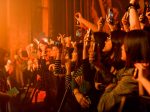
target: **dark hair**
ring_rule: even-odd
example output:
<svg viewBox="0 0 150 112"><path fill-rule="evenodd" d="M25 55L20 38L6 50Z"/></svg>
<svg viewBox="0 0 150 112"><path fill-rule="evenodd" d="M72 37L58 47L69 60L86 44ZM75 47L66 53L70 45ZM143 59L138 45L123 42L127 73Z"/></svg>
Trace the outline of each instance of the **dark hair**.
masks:
<svg viewBox="0 0 150 112"><path fill-rule="evenodd" d="M101 51L104 47L105 45L105 42L107 38L109 35L107 33L103 32L95 32L93 33L94 35L95 42L100 49L101 47Z"/></svg>
<svg viewBox="0 0 150 112"><path fill-rule="evenodd" d="M1 48L0 49L0 68L3 68L6 63L5 56L6 58L7 52L5 49Z"/></svg>
<svg viewBox="0 0 150 112"><path fill-rule="evenodd" d="M126 60L127 58L126 62L127 66L131 67L131 65L132 67L134 63L139 62L148 62L149 64L150 60L150 45L149 40L148 33L142 30L134 30L129 32L128 32L125 38L124 42L126 54Z"/></svg>
<svg viewBox="0 0 150 112"><path fill-rule="evenodd" d="M125 32L121 30L117 30L112 32L111 33L112 48L112 53L114 53L114 58L113 56L112 62L113 66L114 66L119 69L119 68L123 66L119 64L122 64L121 57L121 47L123 43L124 37L125 39L126 32Z"/></svg>
<svg viewBox="0 0 150 112"><path fill-rule="evenodd" d="M112 6L113 8L117 8L119 12L119 13L118 17L119 15L118 19L121 20L122 17L126 10L125 10L128 4L127 3L129 2L122 0L112 0Z"/></svg>
<svg viewBox="0 0 150 112"><path fill-rule="evenodd" d="M99 62L100 63L103 61L103 57L106 57L102 55L104 55L103 51L102 53L102 49L103 49L105 45L105 41L106 41L108 36L110 36L106 33L104 32L95 32L93 33L96 45L95 44L94 55L94 61L97 66L99 66Z"/></svg>
<svg viewBox="0 0 150 112"><path fill-rule="evenodd" d="M79 67L82 63L82 57L83 53L82 55L83 47L83 43L77 43L77 53L78 61L78 65Z"/></svg>
<svg viewBox="0 0 150 112"><path fill-rule="evenodd" d="M94 64L98 65L102 59L103 56L101 55L103 54L102 49L103 49L105 45L105 41L106 41L108 36L109 36L107 33L103 32L95 32L93 33L96 45L94 51L94 58L95 62L98 62Z"/></svg>

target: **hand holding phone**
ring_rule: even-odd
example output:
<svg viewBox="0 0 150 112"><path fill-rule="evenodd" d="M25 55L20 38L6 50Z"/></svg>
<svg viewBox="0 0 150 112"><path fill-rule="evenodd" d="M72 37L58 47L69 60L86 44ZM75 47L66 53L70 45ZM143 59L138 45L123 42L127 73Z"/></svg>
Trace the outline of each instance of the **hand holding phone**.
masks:
<svg viewBox="0 0 150 112"><path fill-rule="evenodd" d="M113 11L110 7L108 10L108 14L109 22L112 24L114 21L113 17L114 17Z"/></svg>

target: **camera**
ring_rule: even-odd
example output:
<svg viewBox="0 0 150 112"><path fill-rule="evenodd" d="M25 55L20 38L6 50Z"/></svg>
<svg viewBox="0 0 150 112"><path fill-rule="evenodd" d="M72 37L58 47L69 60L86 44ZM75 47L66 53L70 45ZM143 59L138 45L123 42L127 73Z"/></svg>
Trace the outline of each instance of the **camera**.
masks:
<svg viewBox="0 0 150 112"><path fill-rule="evenodd" d="M58 41L54 41L54 45L56 46L60 46L61 44L62 43Z"/></svg>
<svg viewBox="0 0 150 112"><path fill-rule="evenodd" d="M82 30L81 29L77 29L76 32L76 37L81 37L82 35Z"/></svg>
<svg viewBox="0 0 150 112"><path fill-rule="evenodd" d="M49 43L50 45L59 46L61 45L61 42L57 40L57 41L54 40L50 38L49 39L50 42Z"/></svg>

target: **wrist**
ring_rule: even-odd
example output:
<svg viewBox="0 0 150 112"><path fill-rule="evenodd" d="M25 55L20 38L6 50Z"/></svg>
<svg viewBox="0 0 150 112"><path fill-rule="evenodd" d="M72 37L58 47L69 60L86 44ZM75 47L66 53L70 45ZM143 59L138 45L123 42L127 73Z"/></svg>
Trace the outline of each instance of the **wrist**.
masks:
<svg viewBox="0 0 150 112"><path fill-rule="evenodd" d="M131 9L135 9L136 10L140 8L139 4L132 2L130 2L127 8L127 10Z"/></svg>
<svg viewBox="0 0 150 112"><path fill-rule="evenodd" d="M83 23L85 19L82 17L81 17L79 21L81 23Z"/></svg>
<svg viewBox="0 0 150 112"><path fill-rule="evenodd" d="M134 4L136 1L137 0L130 0L130 2L128 2Z"/></svg>
<svg viewBox="0 0 150 112"><path fill-rule="evenodd" d="M139 82L142 82L140 83L145 82L145 78L144 77L140 77L139 79L138 77Z"/></svg>
<svg viewBox="0 0 150 112"><path fill-rule="evenodd" d="M135 2L131 0L129 3L130 4L135 4Z"/></svg>
<svg viewBox="0 0 150 112"><path fill-rule="evenodd" d="M128 7L128 11L130 11L130 9L135 9L136 10L135 6L130 4Z"/></svg>
<svg viewBox="0 0 150 112"><path fill-rule="evenodd" d="M78 89L74 89L73 94L74 92L74 95L80 94L80 91Z"/></svg>
<svg viewBox="0 0 150 112"><path fill-rule="evenodd" d="M81 93L79 92L75 92L74 95L75 96Z"/></svg>
<svg viewBox="0 0 150 112"><path fill-rule="evenodd" d="M71 70L69 70L66 72L67 73L65 74L70 76L71 74Z"/></svg>

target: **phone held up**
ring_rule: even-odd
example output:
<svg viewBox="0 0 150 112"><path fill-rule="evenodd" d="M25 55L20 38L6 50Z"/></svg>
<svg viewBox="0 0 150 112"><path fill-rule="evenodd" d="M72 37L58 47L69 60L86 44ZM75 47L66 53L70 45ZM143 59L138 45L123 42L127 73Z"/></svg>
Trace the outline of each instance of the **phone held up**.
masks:
<svg viewBox="0 0 150 112"><path fill-rule="evenodd" d="M114 16L113 11L110 7L108 10L108 13L109 21L112 25L114 21L113 18Z"/></svg>

